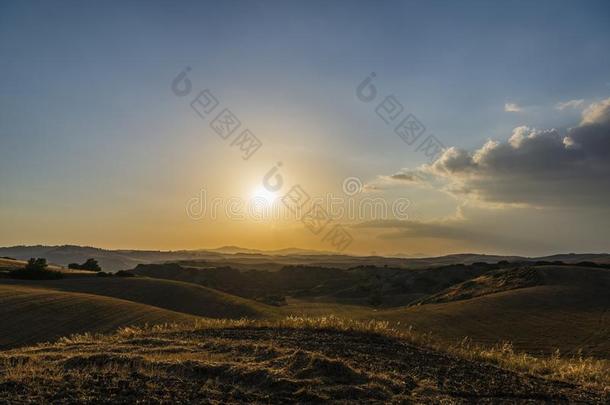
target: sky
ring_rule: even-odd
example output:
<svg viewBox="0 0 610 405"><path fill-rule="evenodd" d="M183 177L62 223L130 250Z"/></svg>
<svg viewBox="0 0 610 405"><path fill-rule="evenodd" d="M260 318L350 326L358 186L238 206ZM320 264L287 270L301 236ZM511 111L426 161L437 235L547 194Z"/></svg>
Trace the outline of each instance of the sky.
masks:
<svg viewBox="0 0 610 405"><path fill-rule="evenodd" d="M91 245L105 248L190 249L235 245L263 249L295 247L359 254L436 255L463 252L540 255L562 252L610 252L610 4L606 1L509 1L505 2L395 1L236 1L214 2L127 1L89 2L0 1L0 245L61 244ZM227 129L220 124L229 110L241 125ZM293 213L294 190L311 197Z"/></svg>

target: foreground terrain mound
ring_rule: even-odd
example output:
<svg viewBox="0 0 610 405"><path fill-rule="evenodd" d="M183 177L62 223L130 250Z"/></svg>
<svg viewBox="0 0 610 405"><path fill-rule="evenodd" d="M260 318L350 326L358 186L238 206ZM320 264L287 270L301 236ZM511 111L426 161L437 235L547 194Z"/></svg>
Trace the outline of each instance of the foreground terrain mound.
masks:
<svg viewBox="0 0 610 405"><path fill-rule="evenodd" d="M112 336L77 336L54 343L13 350L0 353L0 400L28 403L95 403L100 401L116 403L151 402L194 402L217 403L235 402L264 403L332 401L342 403L356 401L382 403L394 402L439 403L491 403L572 402L605 403L609 398L600 390L516 373L485 363L467 360L413 345L403 337L394 335L371 323L357 326L353 323L338 326L327 320L305 320L293 318L271 324L240 321L204 321L193 327L172 327L143 329L127 328Z"/></svg>

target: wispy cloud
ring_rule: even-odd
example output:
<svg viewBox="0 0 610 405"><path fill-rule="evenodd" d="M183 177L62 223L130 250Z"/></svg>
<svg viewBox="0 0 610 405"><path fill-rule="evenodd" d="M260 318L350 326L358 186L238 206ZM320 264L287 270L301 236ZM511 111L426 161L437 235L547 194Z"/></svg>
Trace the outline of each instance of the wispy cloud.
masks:
<svg viewBox="0 0 610 405"><path fill-rule="evenodd" d="M504 111L507 112L520 112L524 109L522 107L515 103L505 103L504 107Z"/></svg>
<svg viewBox="0 0 610 405"><path fill-rule="evenodd" d="M409 182L418 182L423 181L421 177L417 172L413 171L411 172L401 172L394 174L388 177L392 180L402 181Z"/></svg>
<svg viewBox="0 0 610 405"><path fill-rule="evenodd" d="M467 245L492 247L499 246L521 248L539 243L520 238L514 238L502 232L498 233L471 219L454 217L443 219L427 221L405 220L373 220L354 224L353 227L364 231L369 230L375 232L375 237L385 240L395 240L434 239L438 241L459 241Z"/></svg>
<svg viewBox="0 0 610 405"><path fill-rule="evenodd" d="M584 99L574 99L564 102L559 102L555 105L555 109L560 110L562 110L570 108L580 108L584 105L585 101Z"/></svg>

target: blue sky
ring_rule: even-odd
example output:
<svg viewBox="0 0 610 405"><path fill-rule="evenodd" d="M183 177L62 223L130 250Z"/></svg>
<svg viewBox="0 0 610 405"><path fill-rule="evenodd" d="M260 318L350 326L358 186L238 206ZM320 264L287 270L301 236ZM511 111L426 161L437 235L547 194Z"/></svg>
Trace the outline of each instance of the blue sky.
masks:
<svg viewBox="0 0 610 405"><path fill-rule="evenodd" d="M517 125L562 129L579 123L580 110L556 111L555 103L576 99L594 102L608 97L610 89L610 5L607 1L413 2L297 2L293 1L159 2L4 1L0 3L0 180L2 187L0 222L12 235L0 235L0 243L35 242L87 242L113 245L108 239L98 240L79 226L94 215L106 222L132 215L134 206L144 207L170 226L175 215L165 212L186 199L201 183L222 188L225 176L255 178L275 160L291 161L296 173L314 188L331 189L350 174L366 181L426 162L421 155L408 147L381 122L370 107L355 98L355 87L371 72L378 73L376 84L383 95L393 94L446 145L476 150L488 139L506 139ZM168 84L186 66L192 66L191 78L197 87L210 88L264 139L265 151L260 160L247 167L228 158L222 145L197 124L186 103L173 96ZM69 211L80 220L66 228L66 233L46 232L32 236L35 221L47 220L49 227L63 223ZM122 242L140 246L176 246L159 239L142 242L135 236ZM448 200L445 208L430 209L430 218L452 211ZM515 103L523 109L518 114L504 111L505 103ZM110 234L123 228L98 224ZM431 197L420 191L422 204ZM323 175L325 183L313 179Z"/></svg>

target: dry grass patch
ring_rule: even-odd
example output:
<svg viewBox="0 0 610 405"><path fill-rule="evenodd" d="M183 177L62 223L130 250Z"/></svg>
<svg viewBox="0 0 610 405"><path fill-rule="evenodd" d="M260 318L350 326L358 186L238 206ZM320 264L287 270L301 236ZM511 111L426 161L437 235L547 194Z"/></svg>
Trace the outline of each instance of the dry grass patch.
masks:
<svg viewBox="0 0 610 405"><path fill-rule="evenodd" d="M68 343L82 343L93 342L99 339L116 339L135 338L151 333L175 333L211 329L258 328L328 330L350 333L360 333L377 334L392 338L402 339L412 344L452 354L464 359L491 363L505 369L537 376L574 383L610 391L610 361L580 355L562 356L558 350L551 356L543 357L515 351L509 341L491 347L474 344L468 337L454 344L437 338L430 333L422 333L410 328L403 330L394 329L388 321L361 321L330 316L320 317L302 317L290 316L276 321L240 319L241 320L219 319L206 319L196 320L193 325L185 324L164 324L141 327L127 327L119 329L116 335L94 335L88 334L71 336L60 341Z"/></svg>
<svg viewBox="0 0 610 405"><path fill-rule="evenodd" d="M44 344L0 353L0 401L12 399L24 402L45 402L92 403L101 400L119 403L130 402L206 402L215 403L238 402L259 403L296 402L463 403L481 402L486 403L532 401L606 403L609 396L602 391L608 377L600 368L584 359L579 364L557 357L550 360L535 359L517 354L507 345L491 350L484 350L465 341L453 346L442 345L429 335L393 329L388 322L362 322L334 317L311 318L290 317L277 321L243 320L197 320L193 325L171 324L122 328L113 335L86 334L70 336L52 344ZM558 382L551 379L560 378L571 383Z"/></svg>

